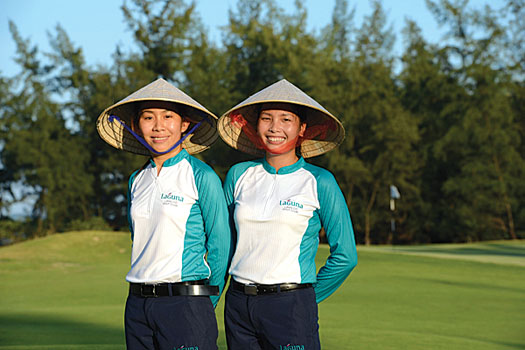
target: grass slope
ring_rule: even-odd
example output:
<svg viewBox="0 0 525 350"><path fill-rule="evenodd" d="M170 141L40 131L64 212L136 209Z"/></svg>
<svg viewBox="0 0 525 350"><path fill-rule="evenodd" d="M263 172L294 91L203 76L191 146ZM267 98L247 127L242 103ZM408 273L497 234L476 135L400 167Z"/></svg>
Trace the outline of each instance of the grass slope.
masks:
<svg viewBox="0 0 525 350"><path fill-rule="evenodd" d="M492 242L483 244L426 246L402 248L379 247L358 247L359 265L339 290L319 306L321 343L325 349L525 349L525 241L517 242ZM69 349L124 349L123 322L123 311L127 288L124 278L129 266L130 243L128 234L109 232L71 232L0 248L0 350ZM219 343L220 349L226 349L222 322L223 304L222 298L217 310L220 332ZM328 254L328 247L321 245L317 258L320 267Z"/></svg>
<svg viewBox="0 0 525 350"><path fill-rule="evenodd" d="M464 260L509 265L525 266L525 245L524 241L496 241L492 242L488 242L465 244L439 244L412 246L382 246L364 247L365 250L370 251L392 252L425 256L430 256L438 258Z"/></svg>

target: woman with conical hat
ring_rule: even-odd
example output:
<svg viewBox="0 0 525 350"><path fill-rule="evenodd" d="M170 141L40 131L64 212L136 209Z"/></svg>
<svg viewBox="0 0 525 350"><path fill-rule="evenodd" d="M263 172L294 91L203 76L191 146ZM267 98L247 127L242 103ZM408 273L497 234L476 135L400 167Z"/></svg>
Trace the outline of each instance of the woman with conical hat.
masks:
<svg viewBox="0 0 525 350"><path fill-rule="evenodd" d="M229 270L231 278L225 301L225 322L228 349L320 349L317 304L328 297L340 286L356 265L357 259L353 229L345 199L334 177L326 170L308 163L304 159L322 154L336 147L344 138L344 128L336 118L314 100L288 81L282 80L253 95L224 114L219 120L218 128L220 136L233 148L263 158L234 165L228 172L224 186L235 243L235 250ZM315 259L321 226L324 228L331 253L323 267L316 273Z"/></svg>
<svg viewBox="0 0 525 350"><path fill-rule="evenodd" d="M216 117L192 98L163 79L158 79L103 111L97 122L98 133L108 143L118 149L150 156L145 165L131 175L128 188L128 215L132 239L131 267L126 277L130 285L125 312L125 328L127 349L217 349L216 343L218 332L214 309L224 286L231 240L227 211L220 179L210 167L191 155L202 151L209 147L216 138Z"/></svg>

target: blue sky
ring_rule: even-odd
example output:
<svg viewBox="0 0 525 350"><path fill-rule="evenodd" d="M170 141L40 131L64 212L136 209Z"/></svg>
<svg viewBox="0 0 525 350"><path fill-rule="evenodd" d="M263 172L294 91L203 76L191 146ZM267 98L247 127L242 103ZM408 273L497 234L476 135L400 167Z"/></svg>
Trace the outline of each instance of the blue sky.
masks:
<svg viewBox="0 0 525 350"><path fill-rule="evenodd" d="M15 46L10 34L8 21L12 20L17 26L22 37L30 39L32 44L36 44L41 53L49 50L48 33L53 33L58 22L63 27L74 45L82 47L88 65L109 64L112 60L111 56L117 45L130 48L131 36L124 23L121 9L123 0L0 0L0 40L2 47L0 58L0 73L10 77L19 70L14 62ZM393 25L396 36L396 46L398 50L402 47L401 29L404 25L406 18L414 19L422 29L426 39L432 42L437 42L443 33L426 7L424 0L383 0L382 4L387 12L389 21ZM228 9L236 9L237 0L196 0L197 10L200 14L211 38L217 42L221 39L219 27L228 24ZM318 31L330 22L335 0L301 0L308 12L308 23L309 29ZM364 17L370 14L369 0L349 0L349 6L356 8L355 22L359 25ZM469 5L477 7L489 3L493 6L501 5L502 1L471 0ZM277 0L278 5L290 12L294 9L294 0Z"/></svg>

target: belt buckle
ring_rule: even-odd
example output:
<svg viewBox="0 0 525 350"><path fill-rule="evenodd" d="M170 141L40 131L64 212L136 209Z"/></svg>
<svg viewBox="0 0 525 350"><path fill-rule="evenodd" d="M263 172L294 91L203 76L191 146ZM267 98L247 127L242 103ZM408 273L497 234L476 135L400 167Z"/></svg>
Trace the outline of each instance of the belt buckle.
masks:
<svg viewBox="0 0 525 350"><path fill-rule="evenodd" d="M141 296L144 297L157 297L156 292L156 285L154 284L142 284L141 287Z"/></svg>
<svg viewBox="0 0 525 350"><path fill-rule="evenodd" d="M252 284L246 284L245 286L244 284L243 290L246 295L252 295L256 296L258 291L257 286Z"/></svg>

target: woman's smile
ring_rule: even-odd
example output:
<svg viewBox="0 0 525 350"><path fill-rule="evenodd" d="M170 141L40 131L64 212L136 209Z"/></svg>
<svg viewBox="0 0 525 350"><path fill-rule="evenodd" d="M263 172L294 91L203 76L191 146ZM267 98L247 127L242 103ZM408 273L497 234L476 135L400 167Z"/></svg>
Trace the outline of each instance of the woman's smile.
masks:
<svg viewBox="0 0 525 350"><path fill-rule="evenodd" d="M269 143L272 144L277 145L281 144L286 141L286 138L284 137L270 136L266 136L266 139L267 137Z"/></svg>
<svg viewBox="0 0 525 350"><path fill-rule="evenodd" d="M168 140L169 138L169 136L151 136L151 138L152 142L157 143L162 143Z"/></svg>

